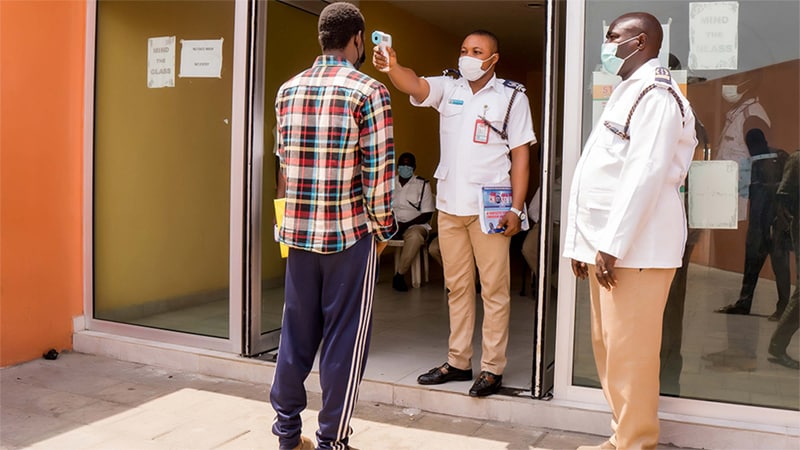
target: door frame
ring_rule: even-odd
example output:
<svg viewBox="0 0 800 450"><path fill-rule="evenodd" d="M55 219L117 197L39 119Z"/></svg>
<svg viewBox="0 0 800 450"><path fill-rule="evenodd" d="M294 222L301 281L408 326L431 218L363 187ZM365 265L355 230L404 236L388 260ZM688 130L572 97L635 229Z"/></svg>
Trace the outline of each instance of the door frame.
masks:
<svg viewBox="0 0 800 450"><path fill-rule="evenodd" d="M563 56L561 52L563 35L562 24L562 16L564 12L564 3L557 0L547 0L545 22L545 52L543 76L543 97L542 113L543 117L540 195L540 236L537 275L538 282L536 296L537 300L534 318L534 359L532 363L532 386L531 393L534 398L545 398L552 394L554 386L554 374L555 344L548 340L548 330L556 326L556 316L552 314L556 304L556 296L549 288L552 284L551 266L558 262L552 258L553 252L559 252L559 248L553 248L551 236L552 235L551 192L557 174L552 156L558 152L558 118L561 113L561 104L558 97L563 74L560 69Z"/></svg>
<svg viewBox="0 0 800 450"><path fill-rule="evenodd" d="M245 0L236 0L234 6L234 39L232 84L230 205L229 260L229 297L228 338L222 338L197 335L184 332L158 329L135 325L108 321L94 318L94 200L94 110L96 81L95 72L97 33L97 0L89 0L86 5L86 35L85 46L83 156L83 286L84 290L82 323L76 323L75 330L88 330L153 341L166 344L181 345L241 354L244 347L243 333L244 257L244 181L246 121L246 90L248 86L248 75L246 71L247 51L249 47L248 26L249 2Z"/></svg>
<svg viewBox="0 0 800 450"><path fill-rule="evenodd" d="M245 284L249 289L244 299L244 320L245 326L243 356L254 356L278 347L280 329L266 331L262 330L261 314L262 310L262 242L264 238L262 231L264 202L268 200L263 198L264 168L265 151L264 146L265 92L266 74L266 47L268 3L266 0L250 1L251 8L249 20L251 42L248 60L250 82L247 91L248 138L247 153L248 168L246 174L245 188L247 197L245 203L248 207L245 219L246 228L243 245L246 249Z"/></svg>

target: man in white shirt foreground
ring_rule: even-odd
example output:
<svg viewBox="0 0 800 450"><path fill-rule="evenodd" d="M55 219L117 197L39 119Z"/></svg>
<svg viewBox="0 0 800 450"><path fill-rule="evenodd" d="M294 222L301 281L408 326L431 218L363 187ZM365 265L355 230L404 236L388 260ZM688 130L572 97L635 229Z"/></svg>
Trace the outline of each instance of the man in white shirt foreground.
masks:
<svg viewBox="0 0 800 450"><path fill-rule="evenodd" d="M572 268L576 277L590 280L592 344L600 382L612 412L612 437L599 446L579 448L622 449L655 449L658 443L659 357L663 313L675 268L680 266L685 242L686 225L680 186L686 175L696 145L694 116L688 103L666 68L660 67L657 59L662 39L662 29L658 19L647 13L630 13L617 18L609 27L601 53L604 70L621 77L622 81L614 90L581 155L571 187L564 256L572 259Z"/></svg>

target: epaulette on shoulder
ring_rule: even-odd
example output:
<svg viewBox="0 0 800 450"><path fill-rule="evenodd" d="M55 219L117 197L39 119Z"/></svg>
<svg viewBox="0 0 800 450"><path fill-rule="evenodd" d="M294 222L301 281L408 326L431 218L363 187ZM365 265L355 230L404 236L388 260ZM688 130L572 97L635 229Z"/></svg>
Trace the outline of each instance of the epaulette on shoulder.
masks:
<svg viewBox="0 0 800 450"><path fill-rule="evenodd" d="M654 84L658 87L666 89L672 87L671 79L671 75L668 69L663 67L658 67L655 69L654 80Z"/></svg>
<svg viewBox="0 0 800 450"><path fill-rule="evenodd" d="M418 175L415 175L415 178L425 183L429 182L428 181L428 180Z"/></svg>
<svg viewBox="0 0 800 450"><path fill-rule="evenodd" d="M503 85L509 88L514 89L521 93L525 93L526 92L526 88L520 83L510 80L504 80Z"/></svg>

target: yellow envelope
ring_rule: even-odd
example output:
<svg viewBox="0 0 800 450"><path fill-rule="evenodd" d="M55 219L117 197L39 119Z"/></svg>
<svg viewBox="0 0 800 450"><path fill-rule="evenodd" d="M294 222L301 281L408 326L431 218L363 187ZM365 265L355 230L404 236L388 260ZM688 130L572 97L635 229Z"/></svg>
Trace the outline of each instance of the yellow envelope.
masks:
<svg viewBox="0 0 800 450"><path fill-rule="evenodd" d="M285 209L285 198L274 199L274 203L276 222L279 229L282 225ZM289 247L282 243L279 243L281 258L288 258Z"/></svg>

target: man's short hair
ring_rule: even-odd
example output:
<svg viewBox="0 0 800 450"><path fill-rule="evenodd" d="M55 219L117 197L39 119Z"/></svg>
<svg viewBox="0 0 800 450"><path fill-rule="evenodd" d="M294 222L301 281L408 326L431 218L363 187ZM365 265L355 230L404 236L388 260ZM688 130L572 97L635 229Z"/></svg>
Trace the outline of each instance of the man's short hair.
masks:
<svg viewBox="0 0 800 450"><path fill-rule="evenodd" d="M494 51L499 53L499 40L495 34L487 30L482 29L478 29L466 34L469 36L475 35L488 37L492 41L494 45L495 49Z"/></svg>
<svg viewBox="0 0 800 450"><path fill-rule="evenodd" d="M403 152L398 158L398 163L404 159L406 158L409 159L412 167L416 168L416 160L415 155L409 152Z"/></svg>
<svg viewBox="0 0 800 450"><path fill-rule="evenodd" d="M359 9L355 6L349 3L343 2L337 2L326 6L320 14L318 24L319 40L323 51L342 49L346 47L350 39L355 35L365 30L365 23L364 18Z"/></svg>

